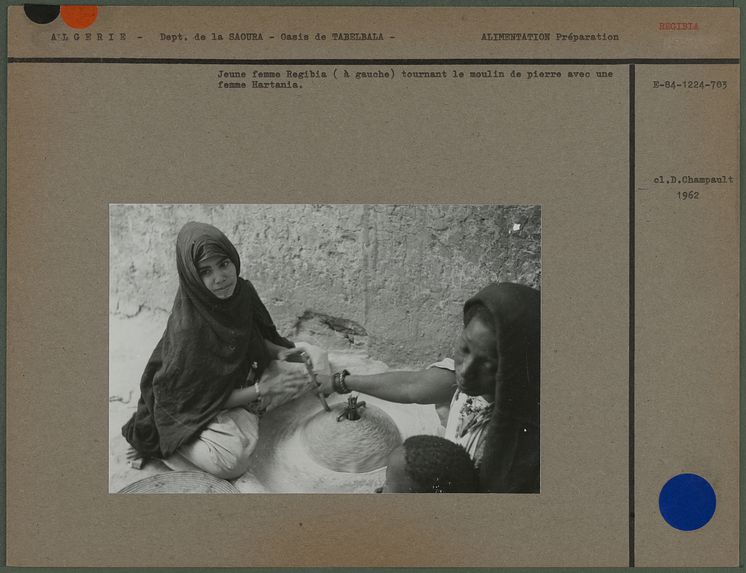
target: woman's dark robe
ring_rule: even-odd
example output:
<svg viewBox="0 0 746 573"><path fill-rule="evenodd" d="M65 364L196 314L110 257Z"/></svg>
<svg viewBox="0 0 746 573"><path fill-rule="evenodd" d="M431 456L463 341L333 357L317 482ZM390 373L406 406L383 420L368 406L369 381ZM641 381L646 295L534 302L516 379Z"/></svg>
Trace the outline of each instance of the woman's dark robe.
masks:
<svg viewBox="0 0 746 573"><path fill-rule="evenodd" d="M233 391L245 384L253 366L257 379L271 359L264 343L264 338L283 347L293 347L292 343L279 335L266 308L250 282L238 277L234 293L228 299L218 299L203 283L196 264L202 259L215 254L225 254L240 273L240 260L236 249L223 233L211 225L189 222L179 232L176 248L179 287L165 331L149 359L140 382L141 394L135 414L121 429L125 439L144 457L164 458L170 456L183 444L196 437L213 419Z"/></svg>
<svg viewBox="0 0 746 573"><path fill-rule="evenodd" d="M498 364L495 382L495 408L488 426L480 472L482 491L520 493L539 493L540 457L539 407L540 403L540 292L527 286L509 283L501 283L488 286L466 302L464 308L465 320L471 315L473 305L481 305L491 313L496 336Z"/></svg>

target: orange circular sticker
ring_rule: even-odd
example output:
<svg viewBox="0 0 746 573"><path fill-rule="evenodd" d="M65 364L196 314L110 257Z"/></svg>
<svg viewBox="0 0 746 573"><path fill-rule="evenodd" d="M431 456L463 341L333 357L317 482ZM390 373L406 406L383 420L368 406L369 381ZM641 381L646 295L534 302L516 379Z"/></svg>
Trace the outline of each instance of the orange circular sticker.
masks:
<svg viewBox="0 0 746 573"><path fill-rule="evenodd" d="M63 5L60 10L61 17L66 24L72 28L81 29L88 27L96 20L98 11L98 6L68 5Z"/></svg>

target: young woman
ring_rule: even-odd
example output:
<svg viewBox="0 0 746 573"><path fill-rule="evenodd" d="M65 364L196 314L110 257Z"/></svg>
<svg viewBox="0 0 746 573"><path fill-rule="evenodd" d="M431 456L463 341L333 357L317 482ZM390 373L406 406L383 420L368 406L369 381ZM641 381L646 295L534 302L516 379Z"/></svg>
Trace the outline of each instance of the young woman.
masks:
<svg viewBox="0 0 746 573"><path fill-rule="evenodd" d="M299 360L291 342L279 335L268 312L251 283L240 277L240 260L234 245L216 228L207 224L191 222L184 225L177 237L176 254L179 286L165 332L151 355L141 379L141 394L136 411L122 429L124 436L141 458L161 458L172 469L199 469L225 479L236 478L248 470L248 461L258 438L257 412L275 407L307 390L312 382L303 364L272 365L270 376L268 368L273 360Z"/></svg>

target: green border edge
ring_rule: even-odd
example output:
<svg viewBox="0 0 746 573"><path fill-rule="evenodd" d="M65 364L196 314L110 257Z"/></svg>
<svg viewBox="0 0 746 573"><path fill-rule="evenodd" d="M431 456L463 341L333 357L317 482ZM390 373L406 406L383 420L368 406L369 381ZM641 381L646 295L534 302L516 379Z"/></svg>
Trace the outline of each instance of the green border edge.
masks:
<svg viewBox="0 0 746 573"><path fill-rule="evenodd" d="M743 159L743 135L746 130L746 121L743 95L746 91L746 78L744 74L744 55L746 51L744 0L611 0L607 2L600 0L469 0L462 2L455 0L244 0L108 0L90 1L70 0L64 4L96 4L100 6L132 5L190 6L414 6L496 7L740 7L740 121L739 144L740 154ZM0 234L5 238L0 249L0 339L2 346L0 353L0 474L0 512L2 519L0 526L0 571L11 573L40 573L62 571L77 572L78 568L31 567L33 568L6 566L6 441L7 437L6 416L7 290L7 88L8 26L7 7L26 3L18 0L0 0L2 8L0 31L0 89L3 105L0 111L0 128L6 144L0 162ZM85 572L112 571L124 573L143 573L149 571L176 573L202 573L207 570L225 573L321 573L331 571L353 571L363 573L399 572L401 568L297 567L267 568L196 568L107 568L89 567ZM740 428L739 445L739 567L686 568L688 572L727 573L744 570L744 552L746 548L743 525L746 521L746 508L743 503L746 450L743 437L746 396L739 383ZM502 571L512 573L528 573L590 571L617 571L630 568L584 568L564 567L534 568L516 567L494 568L423 568L417 568L418 573L440 573L450 571L462 573L483 573L491 571ZM739 244L741 248L746 242L746 233L742 222L746 219L746 205L739 191ZM743 352L746 330L741 319L739 325L740 346L739 381L743 382L745 371ZM673 567L634 567L635 570L650 572L675 572L681 569ZM740 294L743 290L746 267L739 248ZM742 296L739 303L739 317L743 316L746 305ZM740 191L744 184L743 166L739 165ZM57 4L46 0L32 0L39 4Z"/></svg>

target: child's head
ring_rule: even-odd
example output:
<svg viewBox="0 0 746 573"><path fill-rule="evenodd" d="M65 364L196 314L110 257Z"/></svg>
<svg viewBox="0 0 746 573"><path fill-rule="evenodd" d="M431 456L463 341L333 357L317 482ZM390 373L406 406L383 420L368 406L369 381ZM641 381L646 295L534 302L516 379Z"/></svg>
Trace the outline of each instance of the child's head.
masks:
<svg viewBox="0 0 746 573"><path fill-rule="evenodd" d="M470 493L479 491L477 471L471 458L463 447L441 437L428 435L418 435L409 438L391 453L389 457L385 483L382 490L385 493Z"/></svg>

